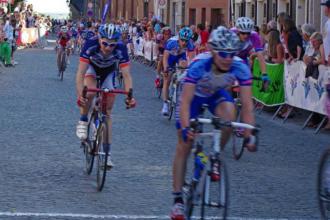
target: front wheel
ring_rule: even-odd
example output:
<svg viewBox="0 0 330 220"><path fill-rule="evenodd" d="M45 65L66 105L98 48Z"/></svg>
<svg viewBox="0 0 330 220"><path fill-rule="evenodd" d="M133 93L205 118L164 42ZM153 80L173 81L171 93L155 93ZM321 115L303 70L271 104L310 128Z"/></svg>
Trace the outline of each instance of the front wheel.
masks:
<svg viewBox="0 0 330 220"><path fill-rule="evenodd" d="M330 218L330 149L329 149L324 152L322 156L319 164L318 177L318 183L317 187L318 193L319 207L320 209L321 219L325 220Z"/></svg>
<svg viewBox="0 0 330 220"><path fill-rule="evenodd" d="M244 130L236 128L234 128L232 133L232 137L233 155L234 159L239 160L243 154L244 150L244 138L243 136Z"/></svg>
<svg viewBox="0 0 330 220"><path fill-rule="evenodd" d="M106 177L107 169L106 164L107 166L107 161L108 157L109 149L104 149L104 143L106 136L105 134L107 131L105 124L101 124L99 128L96 142L97 146L96 148L97 150L97 190L100 191L103 189Z"/></svg>
<svg viewBox="0 0 330 220"><path fill-rule="evenodd" d="M218 171L220 175L219 179L213 181L211 178L211 172L208 172L207 176L203 180L203 185L204 187L202 195L201 210L201 219L205 219L204 216L218 216L223 217L220 219L226 219L227 215L228 203L229 203L228 198L229 198L228 193L229 189L227 171L225 163L223 159L219 156L216 160L218 164ZM212 165L210 163L211 169L212 171Z"/></svg>

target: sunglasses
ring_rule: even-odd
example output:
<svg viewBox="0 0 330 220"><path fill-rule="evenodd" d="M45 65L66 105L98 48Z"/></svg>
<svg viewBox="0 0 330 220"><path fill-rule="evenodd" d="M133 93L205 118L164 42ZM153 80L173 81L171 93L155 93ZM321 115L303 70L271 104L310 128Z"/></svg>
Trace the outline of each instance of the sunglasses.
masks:
<svg viewBox="0 0 330 220"><path fill-rule="evenodd" d="M239 32L239 34L244 35L251 35L251 33L243 32Z"/></svg>
<svg viewBox="0 0 330 220"><path fill-rule="evenodd" d="M217 53L220 57L225 58L233 58L236 54L236 52L223 52L221 51Z"/></svg>
<svg viewBox="0 0 330 220"><path fill-rule="evenodd" d="M188 43L189 40L179 39L184 43Z"/></svg>
<svg viewBox="0 0 330 220"><path fill-rule="evenodd" d="M106 47L114 47L118 44L113 42L111 43L109 43L105 41L102 41L102 45Z"/></svg>

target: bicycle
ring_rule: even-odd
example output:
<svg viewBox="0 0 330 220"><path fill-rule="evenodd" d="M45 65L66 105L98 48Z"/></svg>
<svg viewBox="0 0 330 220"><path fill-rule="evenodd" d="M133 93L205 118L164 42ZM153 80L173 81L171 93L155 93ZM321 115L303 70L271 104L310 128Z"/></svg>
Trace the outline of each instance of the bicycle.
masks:
<svg viewBox="0 0 330 220"><path fill-rule="evenodd" d="M228 177L226 167L224 160L221 156L220 142L221 130L224 127L239 128L250 129L258 131L258 128L248 124L228 121L224 121L217 117L212 117L211 119L203 118L192 119L190 127L196 132L198 137L202 139L195 141L194 148L194 163L193 174L189 183L184 186L185 198L185 210L187 219L190 220L193 213L194 207L200 205L201 207L200 215L201 219L204 219L206 210L207 207L220 209L222 213L221 214L222 219L226 219L229 200L229 192ZM213 141L212 149L208 156L205 155L203 151L204 144L203 139L207 137L212 137ZM211 124L215 129L211 132L200 132L202 124Z"/></svg>
<svg viewBox="0 0 330 220"><path fill-rule="evenodd" d="M179 93L180 83L180 82L183 78L185 76L184 71L188 69L189 68L177 67L173 69L170 69L169 71L172 75L173 73L171 80L169 88L169 97L168 101L169 109L168 120L170 121L175 110Z"/></svg>
<svg viewBox="0 0 330 220"><path fill-rule="evenodd" d="M109 153L109 149L104 149L103 144L104 142L108 143L108 124L106 118L106 101L105 97L109 94L123 94L127 95L130 100L132 97L132 91L127 92L122 90L112 90L105 88L99 90L100 81L97 77L97 88L90 88L84 87L83 92L83 97L86 98L87 92L95 92L96 94L91 109L89 113L88 134L87 139L81 143L85 157L85 171L87 175L90 175L93 169L94 157L96 157L97 161L97 170L96 174L97 190L102 191L105 182L107 169L106 170L107 161Z"/></svg>
<svg viewBox="0 0 330 220"><path fill-rule="evenodd" d="M320 161L318 170L317 189L318 196L319 206L321 217L321 219L330 219L330 149L329 147L322 155Z"/></svg>
<svg viewBox="0 0 330 220"><path fill-rule="evenodd" d="M66 59L67 53L67 48L61 47L56 49L61 51L58 52L60 53L57 57L57 63L59 72L58 75L61 81L63 81L64 70L65 72L67 65L67 57Z"/></svg>
<svg viewBox="0 0 330 220"><path fill-rule="evenodd" d="M157 96L159 100L160 99L162 94L163 84L163 78L162 76L158 76L160 77L156 79L155 82L155 92L156 98Z"/></svg>

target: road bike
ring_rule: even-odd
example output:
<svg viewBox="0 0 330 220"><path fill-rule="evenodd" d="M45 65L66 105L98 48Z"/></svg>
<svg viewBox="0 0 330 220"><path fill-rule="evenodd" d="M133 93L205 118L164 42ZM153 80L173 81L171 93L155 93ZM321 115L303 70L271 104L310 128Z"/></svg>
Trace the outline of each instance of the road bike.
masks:
<svg viewBox="0 0 330 220"><path fill-rule="evenodd" d="M121 90L112 90L105 88L100 89L98 85L97 88L90 88L84 87L83 93L83 97L86 97L87 92L95 92L96 95L92 103L91 111L89 112L88 131L88 135L86 140L81 143L85 157L85 170L86 174L90 175L92 171L93 167L94 159L96 156L96 174L97 190L100 191L102 190L105 182L107 170L107 161L109 153L109 149L104 149L103 143L108 143L109 138L108 135L109 125L107 120L106 107L106 96L116 94L121 94L128 95L128 99L132 99L132 89L128 92ZM97 77L97 86L100 80Z"/></svg>
<svg viewBox="0 0 330 220"><path fill-rule="evenodd" d="M180 88L180 83L184 76L185 76L185 71L189 68L177 67L169 70L170 74L172 74L171 80L169 88L169 98L167 102L169 107L168 120L172 120L171 119L176 108L176 106L178 99Z"/></svg>
<svg viewBox="0 0 330 220"><path fill-rule="evenodd" d="M243 123L227 121L223 121L221 118L215 117L210 118L212 119L204 118L191 119L191 123L190 128L197 132L197 139L194 143L194 148L193 152L194 156L194 162L192 176L189 182L185 184L183 192L184 192L185 204L185 213L188 220L192 219L193 211L196 206L200 206L200 219L205 219L206 213L208 211L212 208L216 209L216 212L220 212L219 216L223 219L226 219L229 200L229 190L227 170L225 162L221 154L220 141L221 133L221 129L225 127L251 129L257 132L259 129L251 125ZM204 152L204 138L212 138L213 144L208 156ZM203 124L211 124L214 128L212 132L204 132L201 128Z"/></svg>
<svg viewBox="0 0 330 220"><path fill-rule="evenodd" d="M58 75L61 81L63 81L63 76L67 66L67 48L60 46L61 47L56 49L59 50L57 58L58 71L59 71Z"/></svg>
<svg viewBox="0 0 330 220"><path fill-rule="evenodd" d="M321 217L322 220L330 219L330 149L329 147L322 155L319 164L318 172L317 187L319 206Z"/></svg>

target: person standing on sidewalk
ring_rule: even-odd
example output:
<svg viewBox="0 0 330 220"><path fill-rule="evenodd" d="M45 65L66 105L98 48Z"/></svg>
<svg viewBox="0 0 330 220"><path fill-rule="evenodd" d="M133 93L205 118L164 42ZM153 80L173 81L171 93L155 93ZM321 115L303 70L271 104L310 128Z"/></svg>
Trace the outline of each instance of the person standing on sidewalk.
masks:
<svg viewBox="0 0 330 220"><path fill-rule="evenodd" d="M330 0L324 1L326 2L321 3L321 6L325 6L324 9L324 13L328 18L328 20L326 22L323 31L324 29L323 35L324 49L326 61L327 61L329 65L330 60L329 58L330 52Z"/></svg>

